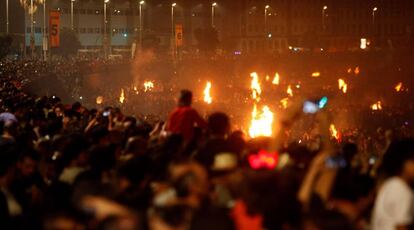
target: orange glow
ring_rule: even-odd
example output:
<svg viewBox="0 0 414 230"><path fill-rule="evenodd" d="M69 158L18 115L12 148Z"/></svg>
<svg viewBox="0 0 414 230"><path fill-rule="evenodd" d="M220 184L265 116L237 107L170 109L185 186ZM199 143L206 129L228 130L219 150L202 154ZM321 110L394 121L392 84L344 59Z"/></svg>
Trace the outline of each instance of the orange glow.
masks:
<svg viewBox="0 0 414 230"><path fill-rule="evenodd" d="M360 70L359 66L357 66L354 71L355 76L356 75L359 75L360 71Z"/></svg>
<svg viewBox="0 0 414 230"><path fill-rule="evenodd" d="M279 85L280 81L280 77L278 73L276 73L273 79L272 84L275 85Z"/></svg>
<svg viewBox="0 0 414 230"><path fill-rule="evenodd" d="M315 78L316 78L320 76L320 72L313 72L311 76Z"/></svg>
<svg viewBox="0 0 414 230"><path fill-rule="evenodd" d="M258 102L260 99L261 92L262 92L259 80L259 78L256 72L254 72L249 75L253 78L252 79L251 83L252 97L253 99Z"/></svg>
<svg viewBox="0 0 414 230"><path fill-rule="evenodd" d="M381 101L377 101L377 102L371 105L371 109L375 111L380 110L382 110L382 102Z"/></svg>
<svg viewBox="0 0 414 230"><path fill-rule="evenodd" d="M395 87L396 92L401 92L399 91L403 90L403 83L401 82L399 82Z"/></svg>
<svg viewBox="0 0 414 230"><path fill-rule="evenodd" d="M342 79L338 79L338 86L339 90L341 90L344 94L347 93L347 87L348 87L346 82Z"/></svg>
<svg viewBox="0 0 414 230"><path fill-rule="evenodd" d="M209 80L206 84L206 86L203 92L204 96L204 102L208 103L206 104L211 104L212 102L212 98L210 94L210 92L212 85L210 81Z"/></svg>
<svg viewBox="0 0 414 230"><path fill-rule="evenodd" d="M288 87L286 93L291 97L293 97L293 91L290 84L289 86L288 84Z"/></svg>
<svg viewBox="0 0 414 230"><path fill-rule="evenodd" d="M144 82L144 92L152 91L153 87L154 89L154 85L153 81L148 81Z"/></svg>
<svg viewBox="0 0 414 230"><path fill-rule="evenodd" d="M125 95L123 87L121 90L120 98L119 96L119 101L121 104L124 103L125 99Z"/></svg>
<svg viewBox="0 0 414 230"><path fill-rule="evenodd" d="M103 97L102 96L98 96L96 99L96 104L101 105L103 102Z"/></svg>
<svg viewBox="0 0 414 230"><path fill-rule="evenodd" d="M341 139L340 138L340 134L337 130L334 124L331 124L329 130L331 134L331 136L337 140Z"/></svg>
<svg viewBox="0 0 414 230"><path fill-rule="evenodd" d="M288 106L289 98L282 98L284 99L280 100L280 102L283 108L286 109Z"/></svg>

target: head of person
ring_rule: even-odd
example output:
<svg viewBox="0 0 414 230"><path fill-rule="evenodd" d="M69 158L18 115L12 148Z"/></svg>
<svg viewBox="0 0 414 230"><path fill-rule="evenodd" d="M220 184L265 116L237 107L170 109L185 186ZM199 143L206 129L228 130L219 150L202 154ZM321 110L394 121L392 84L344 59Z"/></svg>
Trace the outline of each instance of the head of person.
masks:
<svg viewBox="0 0 414 230"><path fill-rule="evenodd" d="M39 158L38 157L34 151L26 151L28 152L24 152L21 154L17 163L17 168L19 172L22 177L28 178L32 177L35 173L37 169L37 166Z"/></svg>
<svg viewBox="0 0 414 230"><path fill-rule="evenodd" d="M227 135L230 131L230 120L228 116L224 113L220 112L218 112L211 114L208 118L208 127L211 134L217 136L223 136Z"/></svg>
<svg viewBox="0 0 414 230"><path fill-rule="evenodd" d="M192 100L193 96L191 91L189 90L181 90L179 97L178 104L181 107L190 106L192 104Z"/></svg>
<svg viewBox="0 0 414 230"><path fill-rule="evenodd" d="M414 139L403 139L405 140L400 140L392 142L385 154L380 169L386 176L397 176L401 177L407 181L408 183L413 184L414 182Z"/></svg>

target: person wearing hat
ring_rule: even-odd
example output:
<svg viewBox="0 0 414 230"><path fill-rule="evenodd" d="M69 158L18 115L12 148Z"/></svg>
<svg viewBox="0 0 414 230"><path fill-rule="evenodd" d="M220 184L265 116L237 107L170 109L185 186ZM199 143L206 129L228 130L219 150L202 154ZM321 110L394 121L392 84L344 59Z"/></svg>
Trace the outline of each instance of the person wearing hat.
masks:
<svg viewBox="0 0 414 230"><path fill-rule="evenodd" d="M167 131L173 134L178 134L182 135L184 139L187 143L193 138L194 132L194 127L199 127L203 129L207 128L207 124L204 120L195 109L191 107L192 101L192 92L188 90L181 90L180 94L177 107L170 115L167 122L167 128L166 126Z"/></svg>

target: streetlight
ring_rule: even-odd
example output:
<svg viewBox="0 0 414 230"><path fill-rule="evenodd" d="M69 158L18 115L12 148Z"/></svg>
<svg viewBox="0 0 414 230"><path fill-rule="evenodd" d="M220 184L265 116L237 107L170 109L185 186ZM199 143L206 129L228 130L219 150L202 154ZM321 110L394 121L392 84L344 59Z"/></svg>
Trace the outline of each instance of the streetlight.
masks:
<svg viewBox="0 0 414 230"><path fill-rule="evenodd" d="M268 5L266 5L264 11L264 30L266 35L267 31L267 19L268 13L267 13L269 8L271 7Z"/></svg>
<svg viewBox="0 0 414 230"><path fill-rule="evenodd" d="M171 45L173 56L174 59L175 57L175 47L174 40L175 36L174 19L174 8L175 8L177 4L176 3L172 3L171 6L171 31L172 29L171 38Z"/></svg>
<svg viewBox="0 0 414 230"><path fill-rule="evenodd" d="M109 2L109 0L104 0L104 57L107 58L107 47L108 43L107 39L108 41L107 34L107 5Z"/></svg>
<svg viewBox="0 0 414 230"><path fill-rule="evenodd" d="M33 0L31 0L30 10L31 18L31 30L30 39L31 53L31 57L33 60L34 56L35 46L34 27L34 4Z"/></svg>
<svg viewBox="0 0 414 230"><path fill-rule="evenodd" d="M139 3L139 37L140 47L142 50L142 44L143 34L142 36L143 28L143 21L142 8L145 3L145 1L141 0Z"/></svg>
<svg viewBox="0 0 414 230"><path fill-rule="evenodd" d="M215 8L217 5L217 3L215 2L212 3L211 12L211 25L214 29L215 25L214 21L215 13Z"/></svg>
<svg viewBox="0 0 414 230"><path fill-rule="evenodd" d="M322 25L324 31L326 29L325 20L325 11L329 8L326 6L327 5L323 6L322 11Z"/></svg>
<svg viewBox="0 0 414 230"><path fill-rule="evenodd" d="M74 4L75 0L71 0L71 29L74 30Z"/></svg>
<svg viewBox="0 0 414 230"><path fill-rule="evenodd" d="M43 0L43 32L43 39L42 43L43 47L43 58L45 62L47 58L47 45L46 28L46 0Z"/></svg>
<svg viewBox="0 0 414 230"><path fill-rule="evenodd" d="M9 34L9 0L6 0L6 33Z"/></svg>
<svg viewBox="0 0 414 230"><path fill-rule="evenodd" d="M375 6L372 10L372 19L373 31L375 31L375 15L378 10L377 6L376 8Z"/></svg>

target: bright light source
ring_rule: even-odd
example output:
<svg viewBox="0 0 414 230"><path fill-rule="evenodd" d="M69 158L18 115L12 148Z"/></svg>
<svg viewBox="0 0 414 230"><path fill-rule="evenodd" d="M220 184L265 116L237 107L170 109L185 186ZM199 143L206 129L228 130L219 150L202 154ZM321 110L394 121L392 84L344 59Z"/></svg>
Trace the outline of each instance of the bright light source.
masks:
<svg viewBox="0 0 414 230"><path fill-rule="evenodd" d="M265 9L269 9L270 7L271 6L267 5L266 4Z"/></svg>
<svg viewBox="0 0 414 230"><path fill-rule="evenodd" d="M270 32L268 35L268 38L271 38L272 36L272 34Z"/></svg>
<svg viewBox="0 0 414 230"><path fill-rule="evenodd" d="M367 47L367 39L365 38L361 38L360 41L360 49L366 49Z"/></svg>
<svg viewBox="0 0 414 230"><path fill-rule="evenodd" d="M104 3L109 3L109 0L104 0Z"/></svg>
<svg viewBox="0 0 414 230"><path fill-rule="evenodd" d="M146 2L144 1L140 1L139 4L142 5Z"/></svg>
<svg viewBox="0 0 414 230"><path fill-rule="evenodd" d="M377 6L376 8L375 6L373 9L374 12L378 10Z"/></svg>
<svg viewBox="0 0 414 230"><path fill-rule="evenodd" d="M175 7L177 4L176 3L172 3L172 7Z"/></svg>
<svg viewBox="0 0 414 230"><path fill-rule="evenodd" d="M327 10L329 8L325 5L323 8L323 10Z"/></svg>
<svg viewBox="0 0 414 230"><path fill-rule="evenodd" d="M214 2L212 4L213 7L217 6L217 4L218 3Z"/></svg>
<svg viewBox="0 0 414 230"><path fill-rule="evenodd" d="M124 33L123 36L126 37L128 36L127 33Z"/></svg>

